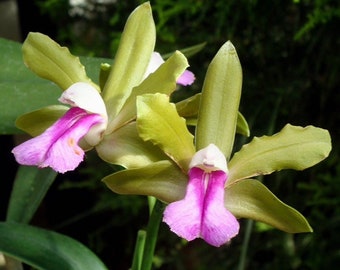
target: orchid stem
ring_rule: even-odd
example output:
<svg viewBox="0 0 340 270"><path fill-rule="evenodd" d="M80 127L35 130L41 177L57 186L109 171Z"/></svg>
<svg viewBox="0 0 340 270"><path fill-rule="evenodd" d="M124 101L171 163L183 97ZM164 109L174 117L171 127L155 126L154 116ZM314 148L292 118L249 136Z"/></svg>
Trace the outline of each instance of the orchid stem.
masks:
<svg viewBox="0 0 340 270"><path fill-rule="evenodd" d="M146 235L146 231L144 230L139 230L137 236L135 247L132 264L131 269L132 270L140 270L143 256L145 241Z"/></svg>
<svg viewBox="0 0 340 270"><path fill-rule="evenodd" d="M254 223L253 220L247 220L246 222L246 226L244 240L243 240L241 253L238 268L238 270L244 270L246 265L246 260L247 254L250 238L252 232L253 224Z"/></svg>
<svg viewBox="0 0 340 270"><path fill-rule="evenodd" d="M156 200L156 201L152 209L152 210L147 228L146 235L145 243L144 247L142 260L141 267L140 269L145 270L151 270L154 254L156 244L158 235L159 226L162 219L163 211L163 204L158 200Z"/></svg>

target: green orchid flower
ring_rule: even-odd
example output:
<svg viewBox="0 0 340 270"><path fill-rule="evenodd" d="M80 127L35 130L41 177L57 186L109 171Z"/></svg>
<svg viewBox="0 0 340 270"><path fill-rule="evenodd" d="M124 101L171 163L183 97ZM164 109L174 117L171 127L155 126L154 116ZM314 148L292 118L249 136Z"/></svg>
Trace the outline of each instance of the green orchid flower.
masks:
<svg viewBox="0 0 340 270"><path fill-rule="evenodd" d="M152 16L150 4L147 2L136 8L128 18L114 62L110 65L103 63L101 72L99 85L95 83L87 76L84 66L80 63L79 58L71 54L67 48L61 46L45 35L38 33L30 33L23 45L23 53L25 64L37 75L58 85L63 91L59 100L63 105L54 105L31 112L18 118L16 125L34 137L13 149L13 153L20 164L42 167L48 166L61 173L75 169L84 158L84 152L95 147L100 157L107 162L121 165L128 168L145 165L156 160L163 158L164 154L157 148L146 147L138 135L135 122L136 114L135 102L138 95L158 92L170 95L176 88L176 84L187 85L193 83L195 77L190 71L186 70L188 63L184 55L178 51L174 53L165 61L154 50L156 36L155 26Z"/></svg>
<svg viewBox="0 0 340 270"><path fill-rule="evenodd" d="M209 66L204 83L200 103L195 137L188 131L185 119L178 114L175 104L170 103L168 96L161 94L150 94L142 95L137 98L137 126L139 134L144 141L152 143L163 151L167 158L142 167L125 170L107 176L103 180L112 191L122 194L136 194L153 196L170 205L166 207L163 219L175 233L189 241L200 237L213 246L219 246L227 242L238 233L238 223L235 218L247 218L266 223L288 233L311 232L312 228L301 213L281 201L259 181L252 178L260 175L264 175L284 169L303 170L316 164L327 157L331 149L331 140L327 130L311 126L302 127L287 125L279 132L271 136L256 137L237 152L231 155L239 116L238 109L241 95L242 69L235 49L231 42L227 42L221 48Z"/></svg>

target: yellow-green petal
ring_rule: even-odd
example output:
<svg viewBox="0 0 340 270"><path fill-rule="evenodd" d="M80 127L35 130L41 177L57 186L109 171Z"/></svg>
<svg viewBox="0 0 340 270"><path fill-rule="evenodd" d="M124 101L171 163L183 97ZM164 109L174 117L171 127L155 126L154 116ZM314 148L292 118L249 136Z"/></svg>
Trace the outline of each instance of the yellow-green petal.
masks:
<svg viewBox="0 0 340 270"><path fill-rule="evenodd" d="M143 167L157 161L167 159L167 156L159 148L155 146L150 142L146 142L141 139L138 134L136 126L136 122L131 122L112 133L104 136L103 140L96 147L99 156L105 161L109 163L116 164L120 165L126 168L132 168Z"/></svg>
<svg viewBox="0 0 340 270"><path fill-rule="evenodd" d="M53 124L63 115L64 115L69 108L65 106L61 105L52 105L43 108L23 115L19 117L16 121L16 126L20 129L24 131L34 137L39 135L42 133Z"/></svg>
<svg viewBox="0 0 340 270"><path fill-rule="evenodd" d="M154 22L153 20L151 7L149 2L145 2L134 10L129 17L122 34L120 44L113 63L111 69L110 73L103 90L103 98L106 104L109 117L109 123L112 121L121 109L134 87L140 84L142 80L154 50L156 35ZM110 124L108 128L110 130Z"/></svg>
<svg viewBox="0 0 340 270"><path fill-rule="evenodd" d="M211 143L215 144L225 155L228 161L232 151L236 129L242 84L242 68L236 50L229 40L220 49L210 64L204 82L196 132L196 149L199 150L205 147Z"/></svg>
<svg viewBox="0 0 340 270"><path fill-rule="evenodd" d="M245 179L227 186L225 197L225 207L238 218L246 218L262 222L272 226L283 231L291 233L312 232L313 230L303 215L293 208L280 201L276 196L259 181L252 179Z"/></svg>
<svg viewBox="0 0 340 270"><path fill-rule="evenodd" d="M294 126L288 124L279 132L272 136L264 136L259 138L255 137L250 143L243 146L241 150L234 155L228 165L229 169L229 178L228 183L230 184L238 180L255 176L269 174L274 171L278 171L284 169L289 169L302 170L312 166L318 163L327 157L331 149L331 138L327 130L311 126L304 127Z"/></svg>
<svg viewBox="0 0 340 270"><path fill-rule="evenodd" d="M132 194L153 196L160 200L168 203L182 199L184 197L187 183L187 175L182 172L174 163L169 160L163 160L141 168L125 170L106 176L102 181L114 192L121 194Z"/></svg>
<svg viewBox="0 0 340 270"><path fill-rule="evenodd" d="M57 84L63 91L76 82L82 82L89 83L99 91L98 85L94 84L86 74L84 66L80 63L79 58L71 54L67 47L61 47L60 45L44 34L31 32L27 37L23 44L22 48L24 61L27 66L40 77L47 79Z"/></svg>
<svg viewBox="0 0 340 270"><path fill-rule="evenodd" d="M193 143L193 135L188 130L185 123L185 120L179 116L173 103L169 103L169 96L162 94L148 94L137 97L137 126L140 136L146 141L150 141L161 148L166 154L182 168L184 172L187 172L191 159L195 152L195 149Z"/></svg>

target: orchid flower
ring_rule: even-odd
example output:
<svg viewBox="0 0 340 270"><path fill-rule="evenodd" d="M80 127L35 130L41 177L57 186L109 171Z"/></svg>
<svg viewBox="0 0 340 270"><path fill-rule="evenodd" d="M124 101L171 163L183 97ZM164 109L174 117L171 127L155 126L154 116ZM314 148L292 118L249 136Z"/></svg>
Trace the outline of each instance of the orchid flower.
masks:
<svg viewBox="0 0 340 270"><path fill-rule="evenodd" d="M100 157L105 161L123 166L128 168L147 163L160 155L153 152L143 151L143 141L139 138L135 125L136 112L135 105L136 96L140 94L161 92L170 95L176 88L176 83L191 84L195 76L187 70L188 64L184 55L177 51L166 61L159 61L160 54L153 52L155 40L155 28L149 3L143 3L130 15L123 32L121 43L112 66L106 76L100 76L100 86L88 78L84 68L77 57L73 56L66 48L62 47L45 35L38 33L30 33L23 45L23 51L25 64L40 77L50 80L64 90L58 101L71 107L60 107L52 106L35 111L22 116L17 120L17 126L35 137L12 149L18 163L25 165L31 165L41 167L50 167L56 171L62 173L75 169L84 158L84 152L95 147ZM134 29L136 24L144 24L142 28ZM103 75L106 70L102 69ZM141 157L136 160L135 156Z"/></svg>
<svg viewBox="0 0 340 270"><path fill-rule="evenodd" d="M145 78L148 74L150 74L154 72L165 62L159 52L153 52L151 59L147 68L147 70L145 74ZM177 80L177 83L184 86L190 85L194 82L195 78L194 74L190 71L189 70L185 70L182 74Z"/></svg>
<svg viewBox="0 0 340 270"><path fill-rule="evenodd" d="M236 218L224 207L224 189L228 175L226 160L223 154L213 143L207 147L200 150L194 155L189 167L189 180L184 199L169 204L165 209L163 221L168 224L173 232L189 241L201 237L208 243L217 247L230 241L233 237L237 235L239 230L239 224Z"/></svg>
<svg viewBox="0 0 340 270"><path fill-rule="evenodd" d="M100 142L107 125L107 115L105 105L100 95L96 89L90 85L86 83L79 82L72 85L64 91L58 101L73 106L66 113L42 134L27 141L14 148L12 151L18 163L25 165L34 165L41 168L46 167L50 167L56 171L62 173L75 169L83 159L84 155L84 150L78 144L82 138L87 145L94 146Z"/></svg>
<svg viewBox="0 0 340 270"><path fill-rule="evenodd" d="M163 218L173 232L189 241L199 237L215 247L227 243L238 234L239 226L237 219L244 218L256 220L289 233L312 232L312 228L302 214L284 203L259 181L253 178L259 175L264 175L285 169L303 170L316 164L327 157L331 149L331 140L327 130L311 126L300 127L287 124L282 130L271 136L256 137L237 152L232 155L233 145L239 119L238 112L241 92L242 76L241 66L234 46L229 41L223 45L210 64L205 79L200 100L198 117L194 137L188 129L186 121L178 114L175 104L169 103L169 97L161 94L148 94L137 97L137 126L140 137L146 142L150 142L161 149L168 158L156 161L143 167L124 170L106 176L103 180L112 191L121 194L135 194L152 196L167 204ZM247 136L250 132L244 132Z"/></svg>

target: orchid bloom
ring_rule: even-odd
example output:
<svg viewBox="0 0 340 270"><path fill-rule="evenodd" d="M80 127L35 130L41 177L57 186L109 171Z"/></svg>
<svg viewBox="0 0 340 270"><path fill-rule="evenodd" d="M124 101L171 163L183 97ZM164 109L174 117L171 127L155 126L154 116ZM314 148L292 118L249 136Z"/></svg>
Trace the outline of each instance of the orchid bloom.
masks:
<svg viewBox="0 0 340 270"><path fill-rule="evenodd" d="M168 224L172 231L181 237L189 241L199 237L203 238L208 244L218 247L230 241L233 237L237 235L239 230L239 224L237 220L224 206L224 189L228 176L228 172L226 160L223 154L214 144L210 144L209 146L198 151L193 157L189 167L189 180L184 199L169 204L164 211L163 221Z"/></svg>
<svg viewBox="0 0 340 270"><path fill-rule="evenodd" d="M71 105L71 108L58 120L42 134L27 141L14 148L12 151L18 163L25 165L33 165L41 168L46 167L50 167L56 171L62 173L75 169L84 158L84 150L77 143L82 139L88 146L94 146L99 143L107 125L107 115L105 105L98 91L88 83L79 82L72 85L66 90L62 94L59 101L65 104Z"/></svg>
<svg viewBox="0 0 340 270"><path fill-rule="evenodd" d="M105 104L100 94L94 87L87 83L79 82L72 85L64 91L59 100L62 103L72 106L63 116L44 132L40 135L27 141L16 147L12 151L18 163L24 165L37 166L41 168L50 167L56 171L62 173L75 169L84 158L84 151L78 144L79 142L87 148L90 148L97 145L101 140L108 123L108 118ZM159 64L158 57L159 53L153 53L146 72L145 77L156 70L163 62ZM194 79L194 75L190 71L185 71L176 83L191 84Z"/></svg>
<svg viewBox="0 0 340 270"><path fill-rule="evenodd" d="M165 62L162 57L158 52L153 52L148 66L145 74L144 77L145 78L151 73L152 73L155 71ZM189 70L185 70L177 80L177 84L179 84L185 86L190 85L194 82L195 78L194 74L190 71Z"/></svg>

